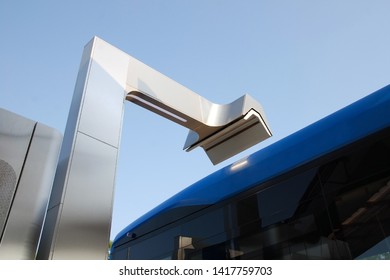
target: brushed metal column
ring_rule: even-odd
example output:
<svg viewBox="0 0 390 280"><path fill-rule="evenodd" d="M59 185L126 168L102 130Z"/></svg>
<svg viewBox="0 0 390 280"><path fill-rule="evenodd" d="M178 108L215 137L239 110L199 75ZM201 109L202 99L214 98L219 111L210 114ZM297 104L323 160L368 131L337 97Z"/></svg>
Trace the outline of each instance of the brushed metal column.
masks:
<svg viewBox="0 0 390 280"><path fill-rule="evenodd" d="M40 246L37 259L106 259L110 232L113 194L114 190L116 167L121 130L126 81L126 76L128 64L126 55L96 37L85 46L64 137L64 142L61 152Z"/></svg>

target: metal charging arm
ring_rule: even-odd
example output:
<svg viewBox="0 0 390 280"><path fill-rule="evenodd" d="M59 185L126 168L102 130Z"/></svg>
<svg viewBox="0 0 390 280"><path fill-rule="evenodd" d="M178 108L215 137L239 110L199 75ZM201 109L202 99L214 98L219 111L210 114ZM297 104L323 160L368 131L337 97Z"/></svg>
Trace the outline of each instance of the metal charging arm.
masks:
<svg viewBox="0 0 390 280"><path fill-rule="evenodd" d="M270 137L272 134L267 124L264 112L260 104L249 95L244 95L230 104L222 105L213 103L201 96L187 90L177 91L179 92L153 90L149 87L147 92L128 86L128 93L125 99L134 103L183 126L190 130L184 145L185 151L190 151L197 147L202 147L213 164L217 164L254 145ZM163 83L170 83L169 78L164 78ZM149 80L147 84L152 84Z"/></svg>
<svg viewBox="0 0 390 280"><path fill-rule="evenodd" d="M184 148L189 151L199 146L204 148L211 161L215 164L271 136L262 108L254 99L246 95L227 105L214 104L185 87L95 36L85 47L82 57L56 173L37 255L37 259L105 259L107 255L107 247L110 231L113 195L125 99L135 103L190 129Z"/></svg>

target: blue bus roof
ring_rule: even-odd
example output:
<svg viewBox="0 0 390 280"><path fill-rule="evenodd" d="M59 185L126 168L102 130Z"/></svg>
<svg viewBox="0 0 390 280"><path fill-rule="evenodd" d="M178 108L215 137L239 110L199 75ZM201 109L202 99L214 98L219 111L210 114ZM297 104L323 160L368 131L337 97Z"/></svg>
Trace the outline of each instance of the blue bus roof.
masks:
<svg viewBox="0 0 390 280"><path fill-rule="evenodd" d="M232 197L253 187L294 169L302 165L331 152L390 126L390 84L362 99L308 126L273 144L254 153L245 159L245 163L239 168L237 163L227 166L197 182L173 196L129 225L116 236L114 243L125 237L128 232L132 232L147 222L156 218L160 215L175 209L189 206L204 205L211 205Z"/></svg>

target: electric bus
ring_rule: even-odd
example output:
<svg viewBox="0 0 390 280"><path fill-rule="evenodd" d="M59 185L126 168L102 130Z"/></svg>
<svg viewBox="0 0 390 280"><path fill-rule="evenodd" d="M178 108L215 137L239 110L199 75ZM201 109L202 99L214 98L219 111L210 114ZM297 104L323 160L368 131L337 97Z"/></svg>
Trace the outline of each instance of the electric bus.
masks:
<svg viewBox="0 0 390 280"><path fill-rule="evenodd" d="M111 252L111 259L186 259L190 260L257 259L390 259L390 85L346 107L251 155L208 176L178 193L123 229L114 240Z"/></svg>

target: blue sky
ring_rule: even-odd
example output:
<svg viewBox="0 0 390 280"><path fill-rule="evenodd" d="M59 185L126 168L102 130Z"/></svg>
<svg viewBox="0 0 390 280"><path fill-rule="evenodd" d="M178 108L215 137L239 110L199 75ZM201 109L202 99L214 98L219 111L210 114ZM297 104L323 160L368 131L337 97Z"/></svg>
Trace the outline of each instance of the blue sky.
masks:
<svg viewBox="0 0 390 280"><path fill-rule="evenodd" d="M306 0L235 0L148 0L69 0L65 1L35 0L0 0L0 107L64 131L82 52L85 44L96 35L215 103L227 103L248 92L263 105L274 136L237 156L214 167L200 148L186 154L182 149L187 133L186 129L130 103L126 105L113 213L112 238L129 223L177 192L218 169L270 144L390 83L390 0L330 0L326 1Z"/></svg>

